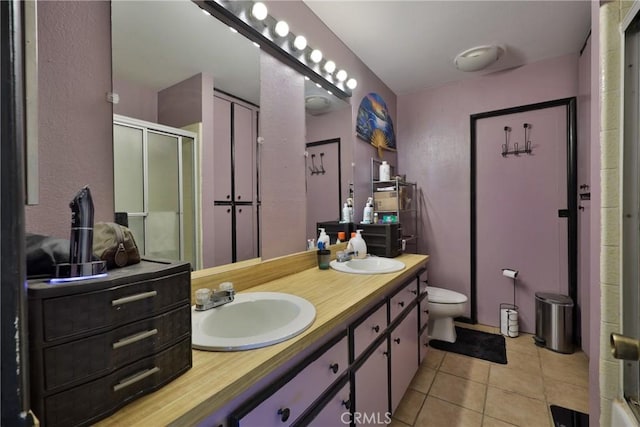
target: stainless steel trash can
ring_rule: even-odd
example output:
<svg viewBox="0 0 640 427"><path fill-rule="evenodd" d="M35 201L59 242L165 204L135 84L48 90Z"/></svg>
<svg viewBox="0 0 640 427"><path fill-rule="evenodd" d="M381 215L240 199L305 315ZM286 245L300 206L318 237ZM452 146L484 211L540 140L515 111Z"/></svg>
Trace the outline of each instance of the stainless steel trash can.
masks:
<svg viewBox="0 0 640 427"><path fill-rule="evenodd" d="M551 350L562 353L573 353L574 349L573 342L573 310L574 304L572 300L569 296L559 294L540 292L536 292L535 296L536 316L536 326L534 339L537 345L543 346Z"/></svg>

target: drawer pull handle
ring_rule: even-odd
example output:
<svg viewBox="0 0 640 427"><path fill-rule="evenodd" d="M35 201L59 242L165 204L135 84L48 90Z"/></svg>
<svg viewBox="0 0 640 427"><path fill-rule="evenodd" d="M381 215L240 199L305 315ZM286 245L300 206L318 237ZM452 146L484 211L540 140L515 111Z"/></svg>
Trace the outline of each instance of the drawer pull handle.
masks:
<svg viewBox="0 0 640 427"><path fill-rule="evenodd" d="M404 307L405 304L404 301L401 301L397 304L401 307Z"/></svg>
<svg viewBox="0 0 640 427"><path fill-rule="evenodd" d="M351 404L350 400L344 400L343 399L342 404L345 408L349 410L351 408Z"/></svg>
<svg viewBox="0 0 640 427"><path fill-rule="evenodd" d="M339 368L339 364L337 363L335 363L330 365L330 369L334 374L338 372Z"/></svg>
<svg viewBox="0 0 640 427"><path fill-rule="evenodd" d="M388 357L388 352L386 351L384 351L383 354L385 357Z"/></svg>
<svg viewBox="0 0 640 427"><path fill-rule="evenodd" d="M154 366L153 368L145 370L123 380L119 383L113 386L113 391L116 392L137 382L154 374L155 373L160 371L160 368Z"/></svg>
<svg viewBox="0 0 640 427"><path fill-rule="evenodd" d="M289 408L285 408L283 409L279 409L277 413L279 415L281 415L281 420L282 422L286 422L289 419L290 415L290 410Z"/></svg>
<svg viewBox="0 0 640 427"><path fill-rule="evenodd" d="M413 289L415 290L410 290L411 293L415 295L417 295L417 290Z"/></svg>
<svg viewBox="0 0 640 427"><path fill-rule="evenodd" d="M113 349L117 349L139 341L157 334L159 330L155 329L150 330L139 333L123 338L112 344Z"/></svg>
<svg viewBox="0 0 640 427"><path fill-rule="evenodd" d="M150 292L145 292L117 299L112 301L112 306L116 306L125 304L153 297L157 295L157 291L148 291Z"/></svg>
<svg viewBox="0 0 640 427"><path fill-rule="evenodd" d="M372 330L376 333L378 333L380 330L380 326L378 325L376 325L372 327Z"/></svg>
<svg viewBox="0 0 640 427"><path fill-rule="evenodd" d="M400 342L400 338L396 338L392 341L395 341L398 345Z"/></svg>

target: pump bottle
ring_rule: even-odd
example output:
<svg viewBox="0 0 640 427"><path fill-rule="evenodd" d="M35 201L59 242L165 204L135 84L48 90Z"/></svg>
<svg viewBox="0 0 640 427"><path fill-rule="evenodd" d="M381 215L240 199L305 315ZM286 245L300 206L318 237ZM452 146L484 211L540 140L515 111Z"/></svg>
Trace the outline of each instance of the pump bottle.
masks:
<svg viewBox="0 0 640 427"><path fill-rule="evenodd" d="M318 238L317 241L317 245L319 249L320 247L320 243L323 243L323 248L328 248L330 244L330 240L329 236L325 233L325 228L319 228L320 233Z"/></svg>
<svg viewBox="0 0 640 427"><path fill-rule="evenodd" d="M373 212L372 197L369 197L365 206L363 213L363 219L361 223L364 224L371 224L373 221Z"/></svg>

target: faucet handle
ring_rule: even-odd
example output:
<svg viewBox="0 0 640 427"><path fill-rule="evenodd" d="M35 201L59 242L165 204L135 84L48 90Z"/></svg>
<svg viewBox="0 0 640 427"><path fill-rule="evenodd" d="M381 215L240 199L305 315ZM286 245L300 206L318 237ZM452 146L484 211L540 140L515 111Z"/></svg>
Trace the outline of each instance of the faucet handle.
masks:
<svg viewBox="0 0 640 427"><path fill-rule="evenodd" d="M200 288L202 289L197 289L195 293L196 304L198 305L202 305L206 304L209 300L212 292L211 289L205 288Z"/></svg>
<svg viewBox="0 0 640 427"><path fill-rule="evenodd" d="M219 290L222 291L234 291L234 286L232 282L222 282L219 286Z"/></svg>

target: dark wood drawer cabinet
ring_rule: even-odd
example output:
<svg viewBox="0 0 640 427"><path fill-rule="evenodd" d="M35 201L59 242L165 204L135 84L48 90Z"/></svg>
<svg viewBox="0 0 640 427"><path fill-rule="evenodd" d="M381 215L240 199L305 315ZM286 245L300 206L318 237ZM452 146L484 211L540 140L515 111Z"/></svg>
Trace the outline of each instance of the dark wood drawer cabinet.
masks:
<svg viewBox="0 0 640 427"><path fill-rule="evenodd" d="M65 426L88 425L110 414L132 400L157 389L189 369L192 363L191 347L190 264L143 261L139 264L109 271L108 277L63 284L51 284L45 281L33 281L28 284L29 308L31 394L32 408L44 426Z"/></svg>

